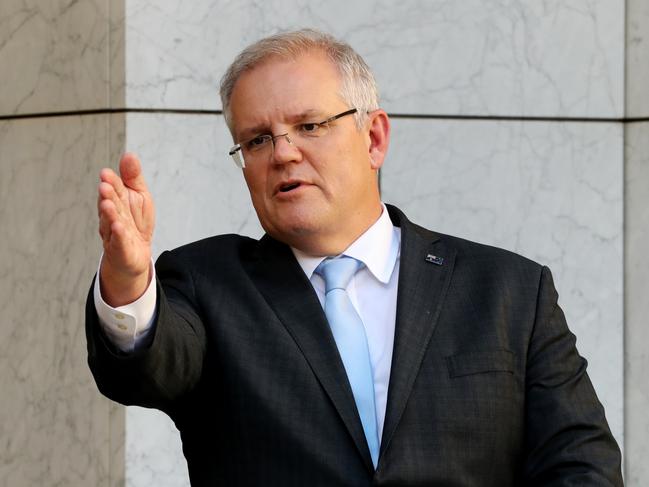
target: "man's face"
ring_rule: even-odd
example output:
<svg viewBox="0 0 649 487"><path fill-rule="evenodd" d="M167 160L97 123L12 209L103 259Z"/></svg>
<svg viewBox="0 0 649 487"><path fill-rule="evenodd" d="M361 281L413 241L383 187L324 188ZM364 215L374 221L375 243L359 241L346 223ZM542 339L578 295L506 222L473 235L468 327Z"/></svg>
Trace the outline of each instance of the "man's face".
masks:
<svg viewBox="0 0 649 487"><path fill-rule="evenodd" d="M247 164L243 171L257 215L265 231L277 239L311 254L322 255L341 252L379 217L381 210L376 174L384 157L374 157L373 114L363 130L358 130L353 115L331 122L329 132L315 143L303 143L295 136L291 145L284 137L276 138L273 153L266 159ZM295 125L318 122L350 109L340 98L340 79L335 67L321 52L306 53L294 60L271 58L241 76L235 84L230 103L234 136L236 142L249 139L257 135L293 133Z"/></svg>

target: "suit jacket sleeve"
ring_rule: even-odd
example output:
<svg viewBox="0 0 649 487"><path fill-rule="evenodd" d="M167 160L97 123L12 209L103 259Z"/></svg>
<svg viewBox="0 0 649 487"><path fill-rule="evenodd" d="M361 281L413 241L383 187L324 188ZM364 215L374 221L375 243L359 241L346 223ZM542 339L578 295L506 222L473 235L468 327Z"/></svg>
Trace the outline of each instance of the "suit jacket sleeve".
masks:
<svg viewBox="0 0 649 487"><path fill-rule="evenodd" d="M206 350L205 329L197 311L194 298L194 282L190 267L169 251L161 255L156 264L157 282L156 327L149 347L130 354L124 354L113 346L101 331L91 293L88 298L86 306L86 331L88 346L88 362L99 389L106 396L123 404L157 408L169 413L175 401L194 388L200 379Z"/></svg>
<svg viewBox="0 0 649 487"><path fill-rule="evenodd" d="M576 485L623 486L620 467L621 459L619 448L612 436L605 418L603 407L598 400L586 371L587 361L579 355L575 346L575 337L568 329L564 315L557 303L557 295L550 272L546 267L542 269L536 316L527 356L526 397L525 403L526 427L525 437L527 456L525 467L526 486L569 486Z"/></svg>

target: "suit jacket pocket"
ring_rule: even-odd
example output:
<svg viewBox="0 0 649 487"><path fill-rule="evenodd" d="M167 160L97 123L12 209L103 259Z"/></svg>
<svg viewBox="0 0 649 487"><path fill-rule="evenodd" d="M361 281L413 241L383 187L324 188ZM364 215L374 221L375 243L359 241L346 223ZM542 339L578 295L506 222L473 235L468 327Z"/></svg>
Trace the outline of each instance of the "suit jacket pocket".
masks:
<svg viewBox="0 0 649 487"><path fill-rule="evenodd" d="M494 350L463 352L446 358L448 368L450 377L454 378L471 375L493 372L501 372L514 374L515 368L515 357L514 353L508 350L502 349L500 350Z"/></svg>

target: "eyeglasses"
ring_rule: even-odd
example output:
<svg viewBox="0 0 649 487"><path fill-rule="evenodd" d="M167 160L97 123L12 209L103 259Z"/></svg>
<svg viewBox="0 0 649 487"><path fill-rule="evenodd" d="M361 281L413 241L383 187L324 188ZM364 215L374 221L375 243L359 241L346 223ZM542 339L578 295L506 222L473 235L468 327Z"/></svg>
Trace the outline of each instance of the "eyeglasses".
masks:
<svg viewBox="0 0 649 487"><path fill-rule="evenodd" d="M315 142L329 133L331 123L343 117L356 113L358 110L354 108L332 116L321 122L303 122L292 127L291 132L275 135L268 134L258 135L247 140L237 144L230 149L229 154L233 159L236 165L241 168L246 167L246 163L253 164L263 163L269 160L274 150L275 142L277 138L284 137L289 144L305 147Z"/></svg>

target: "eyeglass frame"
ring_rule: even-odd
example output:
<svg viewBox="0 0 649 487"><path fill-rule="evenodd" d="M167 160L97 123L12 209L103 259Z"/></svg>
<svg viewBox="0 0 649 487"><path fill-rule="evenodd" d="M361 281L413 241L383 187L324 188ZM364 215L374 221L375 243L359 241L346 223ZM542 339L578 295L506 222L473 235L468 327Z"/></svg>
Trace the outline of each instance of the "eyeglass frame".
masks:
<svg viewBox="0 0 649 487"><path fill-rule="evenodd" d="M242 156L243 145L257 138L262 138L271 143L274 150L275 140L280 137L285 137L290 144L293 144L288 132L276 135L266 134L256 135L250 138L240 142L235 145L230 149L229 154L232 158L237 166L243 169L246 167L245 160ZM307 123L321 127L326 126L330 123L343 117L354 114L358 112L358 108L353 108L335 115L334 115L321 122L309 122Z"/></svg>

